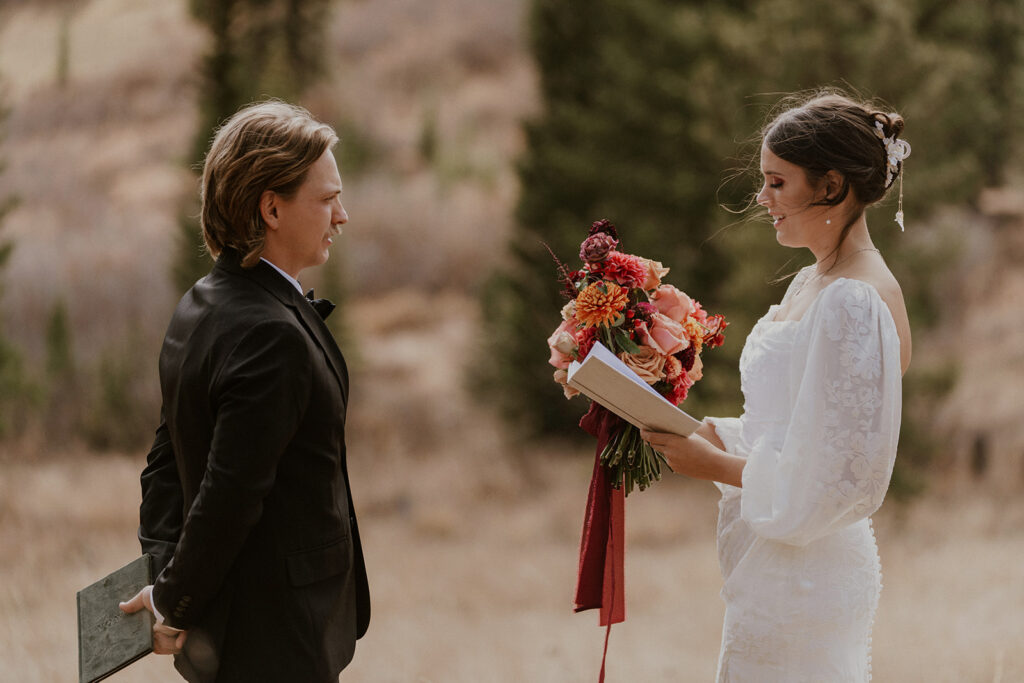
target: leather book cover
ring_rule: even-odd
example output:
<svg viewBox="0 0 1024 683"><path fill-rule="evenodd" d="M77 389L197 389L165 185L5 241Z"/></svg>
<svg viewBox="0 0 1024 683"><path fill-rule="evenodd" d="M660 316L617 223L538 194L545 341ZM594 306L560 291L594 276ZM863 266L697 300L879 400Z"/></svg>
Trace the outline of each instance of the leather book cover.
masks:
<svg viewBox="0 0 1024 683"><path fill-rule="evenodd" d="M144 609L129 615L119 609L119 603L128 600L152 581L151 557L147 554L133 561L100 580L81 590L77 594L79 645L79 663L80 683L92 683L106 678L152 651L152 631L154 620L151 613Z"/></svg>

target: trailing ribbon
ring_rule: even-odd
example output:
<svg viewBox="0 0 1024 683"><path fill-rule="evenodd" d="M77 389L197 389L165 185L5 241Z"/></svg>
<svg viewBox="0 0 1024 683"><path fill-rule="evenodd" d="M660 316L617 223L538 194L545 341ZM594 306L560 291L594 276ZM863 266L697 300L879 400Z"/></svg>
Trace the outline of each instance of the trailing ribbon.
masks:
<svg viewBox="0 0 1024 683"><path fill-rule="evenodd" d="M595 464L589 491L581 542L574 611L578 612L599 607L599 625L607 627L599 683L604 681L606 656L611 624L625 621L624 580L624 492L622 488L614 488L600 460L601 453L622 424L623 420L595 402L580 422L580 427L597 438Z"/></svg>

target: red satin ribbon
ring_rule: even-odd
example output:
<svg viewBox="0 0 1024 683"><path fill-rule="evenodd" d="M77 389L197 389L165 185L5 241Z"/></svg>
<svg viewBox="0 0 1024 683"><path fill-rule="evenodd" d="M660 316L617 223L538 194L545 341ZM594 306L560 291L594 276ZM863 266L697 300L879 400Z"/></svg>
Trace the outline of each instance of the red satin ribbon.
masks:
<svg viewBox="0 0 1024 683"><path fill-rule="evenodd" d="M599 607L599 624L607 628L599 682L604 682L606 656L611 625L625 621L624 578L624 492L622 488L613 488L606 469L600 463L600 455L622 422L620 418L594 402L589 411L580 421L580 427L597 438L595 464L589 491L582 536L575 600L575 612Z"/></svg>

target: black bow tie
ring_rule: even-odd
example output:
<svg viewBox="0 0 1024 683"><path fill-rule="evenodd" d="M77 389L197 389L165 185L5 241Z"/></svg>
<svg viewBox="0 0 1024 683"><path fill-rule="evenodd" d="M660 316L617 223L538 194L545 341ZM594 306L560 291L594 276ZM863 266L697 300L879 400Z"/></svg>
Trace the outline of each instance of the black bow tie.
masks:
<svg viewBox="0 0 1024 683"><path fill-rule="evenodd" d="M314 297L314 293L312 289L305 294L307 299L318 314L320 315L322 319L326 319L336 307L334 303L327 299L323 298L318 299Z"/></svg>

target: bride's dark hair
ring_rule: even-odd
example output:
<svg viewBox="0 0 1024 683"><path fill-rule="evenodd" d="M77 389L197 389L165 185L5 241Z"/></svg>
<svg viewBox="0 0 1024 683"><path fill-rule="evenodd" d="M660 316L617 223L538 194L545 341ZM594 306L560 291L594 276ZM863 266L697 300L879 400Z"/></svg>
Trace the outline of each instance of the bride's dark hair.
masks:
<svg viewBox="0 0 1024 683"><path fill-rule="evenodd" d="M773 154L804 169L809 182L816 186L830 169L836 171L843 177L839 191L814 204L826 206L837 206L852 192L858 207L844 227L839 240L840 245L854 221L860 216L864 208L881 200L902 170L901 162L887 185L887 153L875 122L881 122L884 137L897 138L904 129L904 119L897 113L884 111L868 103L858 102L839 91L817 91L810 95L797 95L782 101L778 107L785 109L773 118L762 131L762 141Z"/></svg>
<svg viewBox="0 0 1024 683"><path fill-rule="evenodd" d="M816 183L830 170L838 171L843 177L843 184L839 194L821 202L828 205L836 205L842 202L851 189L860 205L867 206L883 198L888 187L886 183L887 156L875 123L880 122L885 136L897 138L904 129L904 120L898 113L881 111L836 92L817 93L801 102L783 101L789 107L770 122L762 131L762 140L773 154L804 169L810 182ZM894 178L902 171L902 163Z"/></svg>

